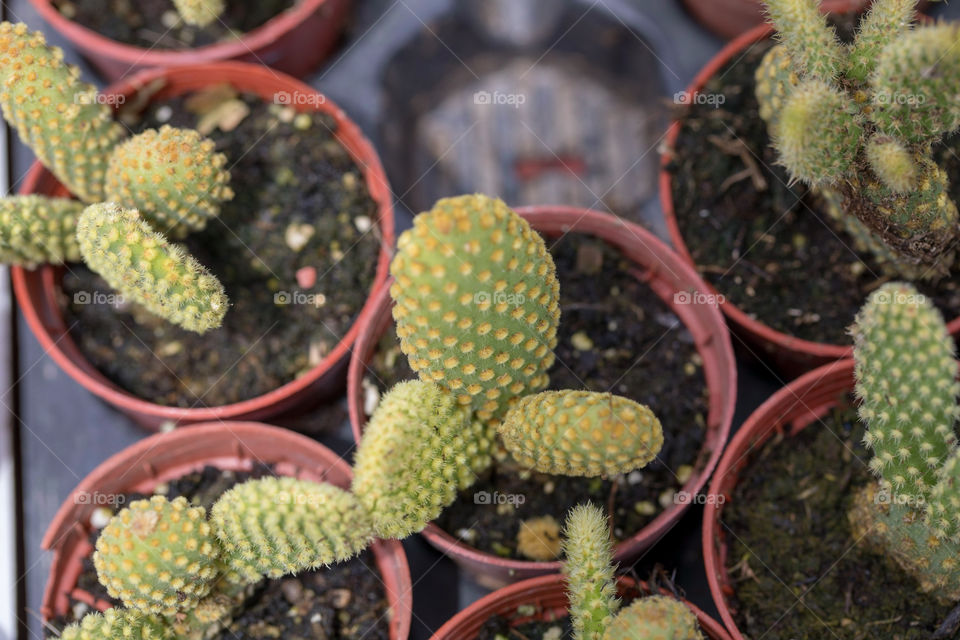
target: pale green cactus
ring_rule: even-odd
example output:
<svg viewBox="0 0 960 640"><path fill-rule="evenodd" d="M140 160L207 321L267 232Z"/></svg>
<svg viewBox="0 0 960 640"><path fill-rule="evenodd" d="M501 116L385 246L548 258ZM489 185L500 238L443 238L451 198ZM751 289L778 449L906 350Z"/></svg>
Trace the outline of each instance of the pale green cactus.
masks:
<svg viewBox="0 0 960 640"><path fill-rule="evenodd" d="M83 204L77 201L63 198L52 198L35 195L9 196L0 200L0 262L32 268L45 263L61 264L80 260L80 252L76 237L77 222L84 208Z"/></svg>
<svg viewBox="0 0 960 640"><path fill-rule="evenodd" d="M391 269L395 281L390 292L396 303L393 310L402 349L421 379L439 384L454 393L459 403L474 408L481 420L497 420L518 397L547 386L547 371L553 362L559 313L559 287L555 267L542 238L526 222L501 201L480 194L440 200L431 211L416 216L414 227L401 235Z"/></svg>
<svg viewBox="0 0 960 640"><path fill-rule="evenodd" d="M823 81L830 81L837 77L844 64L845 57L843 48L832 29L828 26L826 18L819 10L819 0L768 0L766 4L770 19L777 26L778 36L789 55L795 62L800 72L809 77Z"/></svg>
<svg viewBox="0 0 960 640"><path fill-rule="evenodd" d="M111 609L103 613L94 613L84 616L81 621L67 626L60 635L61 640L172 640L176 637L172 629L166 626L160 618L131 610Z"/></svg>
<svg viewBox="0 0 960 640"><path fill-rule="evenodd" d="M220 16L226 8L226 4L225 0L174 0L174 5L182 18L188 24L199 27L204 27L209 25L218 20Z"/></svg>
<svg viewBox="0 0 960 640"><path fill-rule="evenodd" d="M232 199L233 193L229 185L230 173L224 168L227 162L226 155L215 152L215 142L201 137L197 131L163 126L158 130L150 129L117 146L111 155L106 186L106 200L137 209L150 225L166 235L178 238L185 236L187 232L203 230L210 219L219 215L221 203Z"/></svg>
<svg viewBox="0 0 960 640"><path fill-rule="evenodd" d="M576 640L601 640L619 606L617 596L612 546L606 514L590 503L572 508L566 519L563 547L566 557L563 567L570 602L569 611Z"/></svg>
<svg viewBox="0 0 960 640"><path fill-rule="evenodd" d="M80 82L80 70L64 63L62 50L47 45L42 33L29 31L26 25L3 22L0 26L0 103L5 119L48 169L76 196L88 203L102 202L109 154L124 135L123 128L113 120L110 107L99 100L94 86Z"/></svg>
<svg viewBox="0 0 960 640"><path fill-rule="evenodd" d="M229 304L222 284L181 247L171 244L161 235L153 231L136 210L124 209L113 202L89 206L80 218L77 234L82 255L88 266L103 277L112 287L153 313L189 330L201 333L220 326Z"/></svg>
<svg viewBox="0 0 960 640"><path fill-rule="evenodd" d="M619 612L604 634L603 640L702 640L703 636L696 617L688 607L678 600L665 596L651 596L636 600L630 605Z"/></svg>
<svg viewBox="0 0 960 640"><path fill-rule="evenodd" d="M659 421L650 409L631 400L611 394L569 390L543 392L523 398L508 413L498 429L505 447L521 465L546 473L579 476L612 476L644 467L657 456L663 444L663 431Z"/></svg>

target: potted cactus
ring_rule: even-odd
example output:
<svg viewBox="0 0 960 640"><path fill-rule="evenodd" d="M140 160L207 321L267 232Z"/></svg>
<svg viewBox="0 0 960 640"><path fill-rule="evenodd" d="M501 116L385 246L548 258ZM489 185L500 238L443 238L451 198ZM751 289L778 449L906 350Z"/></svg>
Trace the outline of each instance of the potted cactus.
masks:
<svg viewBox="0 0 960 640"><path fill-rule="evenodd" d="M955 347L937 308L911 285L893 282L875 291L858 315L853 329L855 358L811 372L769 400L744 426L722 461L710 489L728 497L727 504L708 509L704 527L707 569L714 598L734 638L752 637L772 630L789 637L823 633L824 624L842 638L862 637L864 633L903 638L948 638L956 636L957 542L953 495L956 483L957 364ZM796 608L781 616L785 599L773 586L775 575L792 575L798 584L814 585L788 597ZM777 539L776 548L762 542Z"/></svg>
<svg viewBox="0 0 960 640"><path fill-rule="evenodd" d="M259 4L236 0L153 0L138 2L127 0L31 0L33 7L61 35L71 42L108 80L115 81L145 69L235 60L264 64L298 77L305 77L333 50L350 8L350 0L271 0Z"/></svg>
<svg viewBox="0 0 960 640"><path fill-rule="evenodd" d="M695 79L687 94L698 97L671 129L662 168L661 195L675 245L726 298L724 309L754 351L793 374L851 353L845 330L856 312L855 303L891 276L913 280L953 318L960 307L960 294L949 275L957 226L953 172L956 101L951 88L958 61L955 46L958 33L955 24L913 24L916 2L909 0L875 1L854 30L829 24L816 0L771 0L766 3L774 28L760 27L732 43ZM821 275L814 283L805 275L812 271ZM780 44L769 41L775 32Z"/></svg>
<svg viewBox="0 0 960 640"><path fill-rule="evenodd" d="M59 630L62 638L138 637L148 638L232 636L268 637L272 634L326 634L342 638L359 638L367 634L399 640L407 637L412 615L412 588L403 548L395 541L371 541L367 519L349 491L350 469L335 454L304 436L261 424L226 422L152 436L117 454L85 478L59 511L43 542L55 555L42 612L49 628ZM320 523L314 517L322 511L327 515Z"/></svg>
<svg viewBox="0 0 960 640"><path fill-rule="evenodd" d="M486 425L485 447L492 443L493 463L486 459L469 474L452 504L423 532L427 539L491 587L560 570L559 528L567 509L588 499L611 507L618 539L617 560L632 558L664 534L693 501L676 497L697 495L721 449L732 414L733 359L715 306L683 303L703 287L666 247L642 229L598 212L561 208L523 209L519 217L494 198L464 196L439 201L432 211L420 215L399 249L393 263L395 305L384 290L362 329L348 375L348 398L355 438L367 440L367 416L379 412L382 394L398 381L418 376L446 387ZM599 399L578 390L584 387L600 393L611 388L652 408L663 420L664 450L641 472L633 449L625 447L624 463L603 469L592 463L570 468L539 449L554 438L548 421L532 442L520 439L519 425L537 425L539 412L562 413L556 403ZM670 392L671 380L697 374L701 362L710 403L704 431L701 418L683 412L698 402L694 393L678 400ZM603 279L630 308L610 307L597 286L598 273L578 274L578 258L601 246L606 245ZM476 238L476 224L488 216L500 241L509 234L519 234L510 251ZM541 267L523 265L527 255L536 256L545 274L539 278L509 270L513 263L535 275ZM610 358L625 349L628 355L606 379L601 375ZM575 351L581 331L597 341L596 350ZM532 229L550 238L567 234L548 251L539 248L544 241ZM446 247L475 247L478 252L465 256ZM457 336L437 334L451 321ZM564 309L565 322L558 323L554 300ZM649 381L651 367L657 368L659 380L642 384L636 380ZM620 401L600 400L600 407L612 410ZM390 329L390 308L398 322L395 334ZM606 336L590 321L600 317ZM663 325L675 312L678 323ZM477 339L464 337L476 326ZM481 267L490 252L491 268Z"/></svg>
<svg viewBox="0 0 960 640"><path fill-rule="evenodd" d="M5 24L0 35L5 63L11 69L3 99L4 114L50 171L33 170L19 196L4 201L3 258L14 265L14 287L29 324L50 354L80 383L154 429L164 421L193 422L220 418L269 416L337 388L367 295L386 278L387 257L380 244L392 242L392 215L385 179L372 147L338 109L308 87L266 69L236 64L148 72L103 98L77 79L77 71L63 64L61 54L23 26ZM278 98L293 94L312 98L299 112ZM136 133L128 138L107 104L124 106L118 116Z"/></svg>
<svg viewBox="0 0 960 640"><path fill-rule="evenodd" d="M564 544L567 556L562 574L526 580L500 590L480 600L453 618L434 634L434 640L470 640L489 637L494 633L503 633L503 629L529 637L546 637L554 629L561 629L568 619L574 640L630 638L634 639L691 640L698 639L725 640L729 637L720 625L691 604L678 600L665 589L653 590L626 577L616 578L610 539L611 535L605 514L592 505L582 505L572 509L566 520Z"/></svg>

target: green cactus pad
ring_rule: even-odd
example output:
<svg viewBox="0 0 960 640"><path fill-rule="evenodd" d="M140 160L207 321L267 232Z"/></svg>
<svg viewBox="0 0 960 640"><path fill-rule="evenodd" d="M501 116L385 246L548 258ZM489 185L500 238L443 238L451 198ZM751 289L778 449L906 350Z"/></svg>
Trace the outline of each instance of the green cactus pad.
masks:
<svg viewBox="0 0 960 640"><path fill-rule="evenodd" d="M826 17L819 12L819 0L765 0L768 13L777 30L779 37L792 58L804 74L823 81L830 81L838 75L844 64L844 51L833 30L827 23Z"/></svg>
<svg viewBox="0 0 960 640"><path fill-rule="evenodd" d="M579 640L601 640L619 605L616 595L615 572L610 531L605 514L591 503L574 507L568 514L565 525L563 546L566 557L563 567L570 603L569 610L575 638Z"/></svg>
<svg viewBox="0 0 960 640"><path fill-rule="evenodd" d="M225 9L225 0L173 0L176 8L183 20L188 24L199 27L205 27L216 21Z"/></svg>
<svg viewBox="0 0 960 640"><path fill-rule="evenodd" d="M799 79L793 64L786 49L783 45L778 45L771 48L764 56L755 73L755 91L759 106L759 115L768 125L769 131L772 137L776 137L776 124L786 102L793 90L799 83Z"/></svg>
<svg viewBox="0 0 960 640"><path fill-rule="evenodd" d="M937 477L937 484L932 488L927 507L927 524L939 540L948 540L955 544L960 543L960 449L954 448L939 470Z"/></svg>
<svg viewBox="0 0 960 640"><path fill-rule="evenodd" d="M480 446L472 437L471 419L468 410L457 403L453 395L435 384L421 381L401 382L385 395L367 425L357 452L354 470L353 491L372 516L378 537L401 539L420 531L455 499L457 487L462 485L462 469L477 468L480 463L471 460L471 451ZM489 451L481 451L478 455L489 461Z"/></svg>
<svg viewBox="0 0 960 640"><path fill-rule="evenodd" d="M651 596L636 600L616 616L604 635L602 640L703 640L696 616L687 606L675 599L664 596Z"/></svg>
<svg viewBox="0 0 960 640"><path fill-rule="evenodd" d="M148 130L119 145L111 156L106 186L106 200L119 203L128 208L136 208L151 226L168 236L183 237L188 231L200 231L206 227L208 220L219 215L221 203L232 199L233 193L229 186L231 174L224 168L227 161L225 154L215 152L215 142L201 137L196 131L163 126L160 130Z"/></svg>
<svg viewBox="0 0 960 640"><path fill-rule="evenodd" d="M110 108L99 99L94 86L80 82L80 70L64 63L61 49L47 46L43 34L29 31L26 25L3 22L0 26L0 103L5 120L18 132L20 139L32 149L40 161L76 196L89 203L102 201L109 153L124 135L122 127L113 120Z"/></svg>
<svg viewBox="0 0 960 640"><path fill-rule="evenodd" d="M145 613L171 615L192 609L207 595L217 574L217 561L220 550L202 507L191 506L183 497L170 501L160 495L147 500L136 501L118 513L102 531L97 541L94 562L99 579L112 597L119 598L127 606Z"/></svg>
<svg viewBox="0 0 960 640"><path fill-rule="evenodd" d="M514 399L547 386L547 371L553 362L559 316L559 287L555 267L542 238L526 222L501 201L481 195L441 199L430 212L417 215L413 228L402 235L390 270L396 280L390 291L396 303L393 312L402 349L422 379L442 385L453 392L462 405L471 405L482 420L498 419Z"/></svg>
<svg viewBox="0 0 960 640"><path fill-rule="evenodd" d="M861 402L860 417L869 427L864 441L874 452L870 468L891 485L895 495L924 504L930 491L937 480L937 470L951 451L955 438L953 428L958 414L956 402L960 387L955 381L957 367L954 358L955 349L940 313L909 284L890 283L877 290L858 314L854 330L854 355L856 362L856 393Z"/></svg>
<svg viewBox="0 0 960 640"><path fill-rule="evenodd" d="M158 618L131 610L119 609L111 609L103 613L91 613L83 617L81 621L67 626L60 635L61 640L172 640L176 634Z"/></svg>
<svg viewBox="0 0 960 640"><path fill-rule="evenodd" d="M520 464L544 473L578 476L610 476L642 468L656 457L663 445L663 432L659 421L650 409L631 400L611 394L580 391L549 391L522 398L507 415L498 430L506 448Z"/></svg>
<svg viewBox="0 0 960 640"><path fill-rule="evenodd" d="M845 74L860 83L866 82L874 71L881 53L887 45L899 38L908 30L916 12L917 0L873 0L867 13L860 22L859 28L854 43L850 49Z"/></svg>
<svg viewBox="0 0 960 640"><path fill-rule="evenodd" d="M223 550L225 564L244 582L255 584L263 575L274 578L347 560L366 548L373 538L372 523L369 515L353 495L331 484L313 482L286 477L279 478L269 477L243 483L226 492L212 508L211 521Z"/></svg>
<svg viewBox="0 0 960 640"><path fill-rule="evenodd" d="M0 199L0 262L32 268L45 263L60 264L66 262L80 261L80 252L76 237L77 221L84 208L83 204L74 200L33 195L13 196Z"/></svg>
<svg viewBox="0 0 960 640"><path fill-rule="evenodd" d="M111 286L151 312L189 330L202 333L220 326L229 304L222 284L199 263L179 246L169 244L163 236L153 231L136 210L126 210L113 202L89 206L81 216L77 231L81 252L88 266L103 277Z"/></svg>

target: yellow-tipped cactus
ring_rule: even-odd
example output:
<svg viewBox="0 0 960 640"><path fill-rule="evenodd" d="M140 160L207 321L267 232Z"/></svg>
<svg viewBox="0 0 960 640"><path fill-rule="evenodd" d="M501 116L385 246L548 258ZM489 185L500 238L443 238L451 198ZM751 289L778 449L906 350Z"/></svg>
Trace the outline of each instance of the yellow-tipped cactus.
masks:
<svg viewBox="0 0 960 640"><path fill-rule="evenodd" d="M163 126L158 130L148 130L119 145L111 156L106 186L106 200L119 203L126 207L138 209L143 217L158 231L174 237L183 237L188 231L199 231L206 227L208 220L219 215L221 203L232 199L233 193L229 185L231 175L225 168L227 160L225 155L216 152L214 141L201 137L197 131Z"/></svg>
<svg viewBox="0 0 960 640"><path fill-rule="evenodd" d="M913 152L900 142L894 139L883 136L874 136L867 145L866 150L868 161L873 171L892 192L898 194L904 194L917 187L920 177L920 169Z"/></svg>
<svg viewBox="0 0 960 640"><path fill-rule="evenodd" d="M101 533L97 541L94 562L99 579L111 596L119 599L128 607L150 614L172 615L192 609L208 594L218 573L217 561L220 550L202 507L191 506L184 497L171 501L159 495L150 499L133 502L114 517Z"/></svg>
<svg viewBox="0 0 960 640"><path fill-rule="evenodd" d="M611 394L580 391L549 391L522 398L507 415L498 430L506 447L520 464L545 473L578 476L610 476L641 468L654 459L663 445L662 425L650 409L631 400Z"/></svg>
<svg viewBox="0 0 960 640"><path fill-rule="evenodd" d="M542 238L526 222L501 201L480 194L439 200L431 211L416 216L414 227L401 235L390 271L396 280L390 291L396 303L393 312L402 349L421 379L441 385L452 392L460 404L473 407L482 420L498 419L516 398L547 386L547 371L553 362L559 316L559 287L555 267Z"/></svg>
<svg viewBox="0 0 960 640"><path fill-rule="evenodd" d="M771 21L776 25L779 37L790 56L805 75L824 81L833 80L844 65L844 50L832 29L828 26L826 18L819 10L819 0L768 0L766 4Z"/></svg>
<svg viewBox="0 0 960 640"><path fill-rule="evenodd" d="M103 201L105 179L109 154L123 136L123 128L112 119L111 108L98 99L95 88L80 81L80 70L64 63L62 50L46 45L44 34L29 31L26 25L3 22L0 26L0 103L5 120L18 132L21 139L73 194L88 203Z"/></svg>
<svg viewBox="0 0 960 640"><path fill-rule="evenodd" d="M84 208L83 204L74 200L33 195L7 197L0 199L0 262L32 268L45 263L61 264L80 260L80 252L76 237L77 222Z"/></svg>
<svg viewBox="0 0 960 640"><path fill-rule="evenodd" d="M347 560L366 548L373 538L372 519L354 495L327 483L318 483L286 477L276 478L271 477L243 483L226 492L211 509L211 521L223 550L223 560L228 568L241 582L254 583L264 575L274 578Z"/></svg>
<svg viewBox="0 0 960 640"><path fill-rule="evenodd" d="M131 610L111 609L104 613L94 613L84 616L81 621L67 626L60 635L61 640L173 640L175 636L173 630L164 625L159 618Z"/></svg>
<svg viewBox="0 0 960 640"><path fill-rule="evenodd" d="M153 313L189 330L202 333L220 326L228 307L228 300L222 284L198 262L177 245L172 245L161 235L153 231L136 210L126 210L113 202L89 206L81 216L77 231L81 252L88 266L103 277L112 287Z"/></svg>
<svg viewBox="0 0 960 640"><path fill-rule="evenodd" d="M457 403L454 397L436 384L419 381L401 382L384 396L366 428L357 452L354 470L353 491L374 520L374 527L379 537L401 539L420 531L455 499L463 469L474 469L489 460L489 451L481 451L479 463L470 453L476 446L474 428L468 410Z"/></svg>
<svg viewBox="0 0 960 640"><path fill-rule="evenodd" d="M576 640L602 640L605 631L612 621L619 604L617 600L612 545L606 516L601 510L590 504L575 506L568 514L565 525L563 546L566 557L563 567L570 602L569 611Z"/></svg>
<svg viewBox="0 0 960 640"><path fill-rule="evenodd" d="M204 27L211 24L218 19L225 9L226 4L224 0L174 0L174 4L180 15L187 24L199 27Z"/></svg>
<svg viewBox="0 0 960 640"><path fill-rule="evenodd" d="M664 596L651 596L636 600L617 614L603 636L603 640L702 640L703 636L696 617L688 607L678 600Z"/></svg>

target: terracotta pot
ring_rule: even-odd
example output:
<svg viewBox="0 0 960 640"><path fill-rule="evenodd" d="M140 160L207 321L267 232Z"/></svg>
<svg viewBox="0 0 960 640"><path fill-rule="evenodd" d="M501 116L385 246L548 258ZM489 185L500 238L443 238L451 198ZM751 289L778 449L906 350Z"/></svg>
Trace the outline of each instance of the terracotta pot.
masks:
<svg viewBox="0 0 960 640"><path fill-rule="evenodd" d="M16 298L29 326L46 352L76 381L93 393L126 413L146 428L155 430L166 421L185 424L216 420L259 420L300 409L339 392L342 388L350 351L359 330L359 321L372 305L368 299L358 319L332 351L313 369L289 383L262 396L229 405L186 409L158 405L134 396L108 380L84 356L70 337L58 301L61 271L50 265L31 271L16 267L11 269ZM273 101L276 94L319 96L317 92L301 82L263 67L241 63L219 63L208 65L147 71L106 90L109 95L133 96L138 89L160 79L167 83L153 98L166 99L222 82ZM378 223L382 246L371 294L384 284L388 274L389 254L394 242L394 217L390 188L376 152L355 124L336 106L324 98L316 98L309 107L301 103L301 110L316 110L331 115L338 124L338 140L345 146L364 173L369 192L378 205ZM34 164L19 192L68 197L67 191L41 164Z"/></svg>
<svg viewBox="0 0 960 640"><path fill-rule="evenodd" d="M42 548L53 552L53 561L41 611L45 620L66 613L72 596L102 610L110 606L105 602L96 602L91 595L76 588L84 559L93 552L88 537L90 516L106 498L134 492L150 494L157 484L175 479L209 465L225 470L249 470L258 465L271 464L279 475L329 483L348 489L352 477L350 467L332 451L307 437L279 428L256 423L223 422L151 436L111 457L86 476L62 505L44 536ZM407 560L401 544L395 540L375 542L371 547L390 607L390 640L404 640L408 637L412 616L412 585Z"/></svg>
<svg viewBox="0 0 960 640"><path fill-rule="evenodd" d="M720 307L730 322L732 331L739 338L750 355L769 363L780 372L791 378L833 361L852 356L852 344L836 344L818 343L798 338L773 329L753 318L731 302L725 301ZM679 255L691 266L696 266L684 240L674 209L672 173L667 169L673 158L674 151L683 121L673 121L665 137L665 151L662 156L659 183L660 200L673 246ZM765 24L743 34L725 47L701 70L687 89L690 95L701 91L708 81L725 65L738 58L749 46L767 39L773 35L773 29ZM960 318L955 318L947 325L952 335L960 332ZM708 290L715 294L720 293L711 284L707 283Z"/></svg>
<svg viewBox="0 0 960 640"><path fill-rule="evenodd" d="M188 50L176 51L139 47L114 41L64 17L53 5L52 0L29 0L37 12L60 34L79 50L108 81L115 81L149 68L175 67L233 60L237 60L268 66L298 77L306 76L331 52L341 31L351 5L351 0L301 0L290 9L237 39Z"/></svg>
<svg viewBox="0 0 960 640"><path fill-rule="evenodd" d="M475 640L480 629L489 618L495 615L514 616L519 606L534 605L542 609L542 613L530 620L552 620L566 615L569 606L563 576L556 574L525 580L498 590L477 601L445 623L433 636L431 640ZM710 640L730 640L724 628L694 605L684 601L697 617L702 629ZM648 586L626 577L620 577L618 587L619 596L633 598L650 593Z"/></svg>
<svg viewBox="0 0 960 640"><path fill-rule="evenodd" d="M733 640L746 640L736 626L728 597L735 591L727 569L727 550L725 530L721 523L724 504L731 501L740 473L750 463L752 452L760 450L767 440L778 434L792 437L825 415L854 388L854 363L852 358L834 362L803 375L772 396L754 412L739 430L728 447L711 481L708 495L724 497L724 501L715 500L706 506L702 528L702 538L706 573L713 600Z"/></svg>
<svg viewBox="0 0 960 640"><path fill-rule="evenodd" d="M559 206L522 207L516 210L539 232L547 236L557 236L570 231L592 235L619 249L636 264L635 276L649 286L677 315L692 335L704 363L704 372L710 397L706 437L695 470L682 489L695 496L705 485L719 458L730 431L736 397L736 368L729 335L721 314L715 306L703 304L678 304L675 294L706 291L705 285L690 267L686 265L664 244L643 228L602 212ZM452 558L481 584L493 588L530 577L559 572L560 562L536 562L504 558L473 549L432 523L422 532L427 541ZM366 418L363 409L363 374L379 340L390 325L392 302L386 285L376 297L374 311L365 320L352 357L348 374L348 403L354 437L359 441ZM651 546L677 523L689 504L674 504L664 511L638 533L616 547L617 562L630 561Z"/></svg>
<svg viewBox="0 0 960 640"><path fill-rule="evenodd" d="M700 23L709 30L725 39L730 39L765 22L765 16L762 0L682 0L685 9ZM870 5L872 0L823 0L821 10L826 13L836 14L863 13ZM919 3L919 10L924 10L929 3L925 0Z"/></svg>

